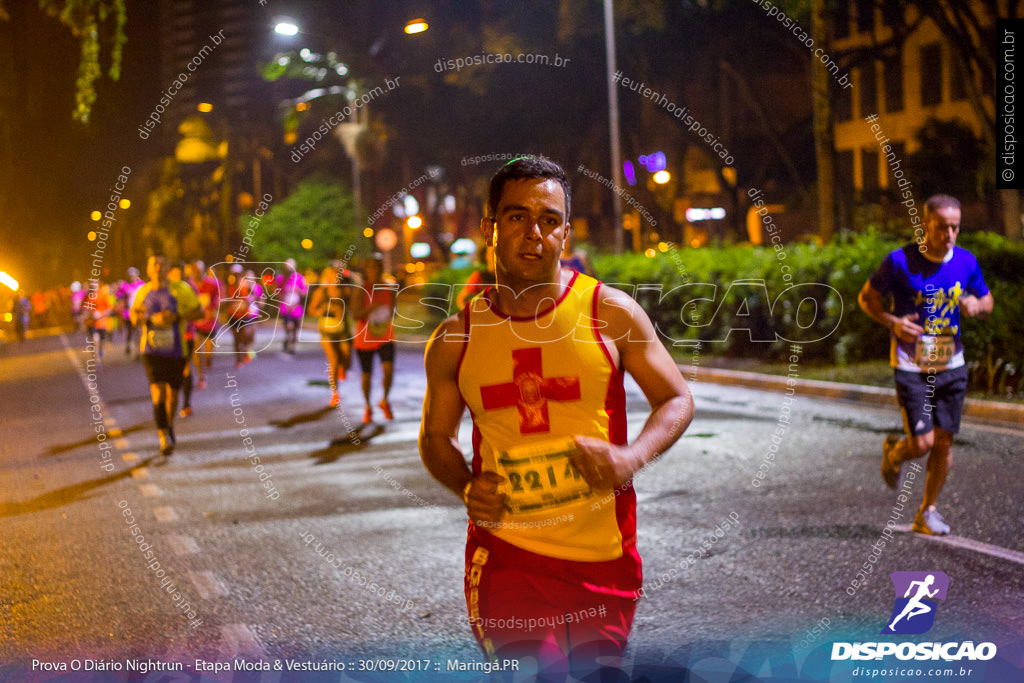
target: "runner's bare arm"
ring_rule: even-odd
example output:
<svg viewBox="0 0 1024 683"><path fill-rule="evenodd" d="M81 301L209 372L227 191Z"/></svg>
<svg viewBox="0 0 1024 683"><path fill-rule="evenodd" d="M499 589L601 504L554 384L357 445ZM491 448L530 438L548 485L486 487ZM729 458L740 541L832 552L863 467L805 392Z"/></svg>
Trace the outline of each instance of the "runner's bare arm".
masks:
<svg viewBox="0 0 1024 683"><path fill-rule="evenodd" d="M691 394L675 362L657 336L654 326L642 308L629 295L610 287L602 286L597 314L606 337L614 341L610 350L621 368L631 374L646 396L652 410L641 432L630 445L617 446L601 440L588 437L576 437L580 452L572 461L594 488L613 488L629 480L637 472L678 440L693 419L694 406Z"/></svg>
<svg viewBox="0 0 1024 683"><path fill-rule="evenodd" d="M351 315L354 320L361 320L367 318L371 310L370 301L370 296L372 293L372 287L367 291L365 284L361 287L357 286L349 300L351 307Z"/></svg>
<svg viewBox="0 0 1024 683"><path fill-rule="evenodd" d="M309 297L309 301L308 310L310 315L314 317L321 317L323 308L326 308L322 305L325 301L324 291L325 287L321 286L312 287Z"/></svg>
<svg viewBox="0 0 1024 683"><path fill-rule="evenodd" d="M902 317L898 317L886 311L883 305L881 295L867 280L858 296L858 302L861 309L871 318L894 332L897 337L906 342L914 342L924 331L922 327L913 322L918 318L917 314L910 314Z"/></svg>
<svg viewBox="0 0 1024 683"><path fill-rule="evenodd" d="M962 312L968 317L983 317L992 312L994 305L994 300L991 291L980 298L969 294L960 298L959 304Z"/></svg>
<svg viewBox="0 0 1024 683"><path fill-rule="evenodd" d="M136 297L136 298L130 310L130 318L134 326L135 325L140 325L144 322L145 316L145 306L144 297Z"/></svg>
<svg viewBox="0 0 1024 683"><path fill-rule="evenodd" d="M419 443L422 462L431 475L462 499L467 485L473 482L469 489L467 509L473 521L498 522L505 507L505 495L497 493L497 486L503 479L494 473L484 473L475 479L466 464L458 442L458 429L465 408L457 384L457 368L464 344L463 322L454 315L439 326L428 344L425 356L427 384Z"/></svg>

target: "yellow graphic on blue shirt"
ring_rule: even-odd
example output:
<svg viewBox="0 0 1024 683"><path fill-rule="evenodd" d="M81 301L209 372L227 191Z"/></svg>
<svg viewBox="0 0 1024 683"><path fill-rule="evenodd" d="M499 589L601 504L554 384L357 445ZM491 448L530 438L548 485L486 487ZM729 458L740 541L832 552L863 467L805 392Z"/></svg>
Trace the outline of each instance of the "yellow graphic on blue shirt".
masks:
<svg viewBox="0 0 1024 683"><path fill-rule="evenodd" d="M964 290L962 284L958 281L947 290L939 289L926 293L918 290L913 304L925 313L924 334L929 335L950 335L957 336L959 332L959 303Z"/></svg>

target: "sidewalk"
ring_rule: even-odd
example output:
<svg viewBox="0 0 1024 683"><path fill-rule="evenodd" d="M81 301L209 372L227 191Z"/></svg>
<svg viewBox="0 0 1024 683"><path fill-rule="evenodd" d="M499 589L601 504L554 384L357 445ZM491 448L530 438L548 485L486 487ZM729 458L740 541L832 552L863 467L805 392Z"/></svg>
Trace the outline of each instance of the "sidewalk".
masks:
<svg viewBox="0 0 1024 683"><path fill-rule="evenodd" d="M709 368L680 364L679 368L686 377L693 377L696 369L696 381L776 391L786 390L787 382L793 382L797 395L814 396L852 401L864 404L886 406L898 406L895 390L850 384L794 378L723 369ZM965 401L963 415L967 417L1024 425L1024 405L1011 404L970 398Z"/></svg>

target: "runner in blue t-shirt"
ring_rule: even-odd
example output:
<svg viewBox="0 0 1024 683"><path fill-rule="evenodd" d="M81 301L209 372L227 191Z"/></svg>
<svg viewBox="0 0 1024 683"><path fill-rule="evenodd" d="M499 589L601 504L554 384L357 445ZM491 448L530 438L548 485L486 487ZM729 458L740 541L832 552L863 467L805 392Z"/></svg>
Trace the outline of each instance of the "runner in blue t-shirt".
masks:
<svg viewBox="0 0 1024 683"><path fill-rule="evenodd" d="M139 289L131 309L132 322L141 327L141 351L143 363L149 381L154 414L161 446L161 455L166 456L172 454L176 441L173 429L178 393L183 381L183 375L190 351L186 341L187 324L202 317L203 310L192 288L185 282L169 280L167 259L162 256L150 256L147 265L147 274L150 280Z"/></svg>
<svg viewBox="0 0 1024 683"><path fill-rule="evenodd" d="M903 416L906 438L888 435L883 445L882 476L889 488L897 488L902 462L929 454L924 498L913 524L914 532L945 535L951 530L934 507L952 463L952 440L958 430L967 384L967 371L960 334L961 314L967 317L984 316L993 310L993 300L974 255L955 245L960 226L961 210L959 202L949 195L935 195L926 201L924 213L924 241L920 244L911 243L889 254L861 290L858 304L870 317L891 330L890 364L894 367L897 394ZM892 294L892 305L887 311L882 297Z"/></svg>

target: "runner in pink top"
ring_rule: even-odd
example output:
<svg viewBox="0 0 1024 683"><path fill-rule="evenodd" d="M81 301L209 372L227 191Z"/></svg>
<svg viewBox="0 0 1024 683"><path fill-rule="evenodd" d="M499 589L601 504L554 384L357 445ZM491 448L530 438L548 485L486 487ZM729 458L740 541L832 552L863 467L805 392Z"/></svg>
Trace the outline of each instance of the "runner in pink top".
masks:
<svg viewBox="0 0 1024 683"><path fill-rule="evenodd" d="M183 418L192 415L191 398L193 387L193 366L198 379L197 386L201 389L206 387L205 375L199 350L199 346L209 334L198 327L199 323L204 321L205 317L198 320L189 322L186 329L186 340L188 359L185 366L183 384L183 406L179 414ZM200 298L200 287L204 280L205 265L201 260L184 265L185 281L193 291L200 302L204 317L207 309Z"/></svg>
<svg viewBox="0 0 1024 683"><path fill-rule="evenodd" d="M193 265L193 271L199 279L195 282L195 286L200 304L203 309L203 317L195 322L196 338L195 358L197 366L200 370L199 390L205 388L206 384L204 377L206 373L212 366L214 343L218 327L218 315L220 306L222 285L219 279L213 274L212 269L208 272L203 261L197 260Z"/></svg>
<svg viewBox="0 0 1024 683"><path fill-rule="evenodd" d="M298 329L303 317L305 300L308 290L308 285L305 278L301 273L297 272L295 260L290 258L285 261L285 271L276 278L278 291L276 295L280 302L280 310L285 328L284 352L294 354L298 333Z"/></svg>
<svg viewBox="0 0 1024 683"><path fill-rule="evenodd" d="M131 321L130 311L138 291L145 283L141 278L139 270L133 266L127 269L128 278L120 284L116 291L117 305L123 316L125 329L125 355L131 355L133 341L137 328Z"/></svg>

